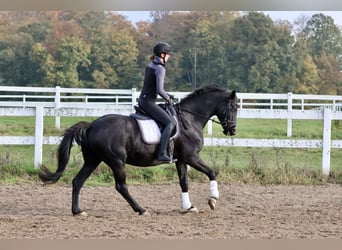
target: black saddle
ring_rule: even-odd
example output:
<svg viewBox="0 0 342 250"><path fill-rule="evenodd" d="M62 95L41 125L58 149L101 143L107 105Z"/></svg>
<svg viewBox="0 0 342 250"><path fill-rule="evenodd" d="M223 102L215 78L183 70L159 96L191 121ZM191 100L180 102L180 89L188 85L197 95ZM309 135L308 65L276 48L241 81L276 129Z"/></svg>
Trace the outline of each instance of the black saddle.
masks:
<svg viewBox="0 0 342 250"><path fill-rule="evenodd" d="M158 126L161 131L163 127L159 122L158 122L155 120L150 116L142 109L139 106L135 105L134 108L135 109L135 113L130 114L130 118L131 117L137 120L154 120ZM172 118L170 119L174 119L175 123L177 124L174 132L172 137L170 138L174 138L179 135L178 134L179 130L177 117L176 112L173 106L171 105L166 104L162 103L163 104L157 104L166 111L166 113Z"/></svg>
<svg viewBox="0 0 342 250"><path fill-rule="evenodd" d="M130 114L130 116L136 119L141 120L145 120L154 119L148 115L144 110L139 107L140 106L135 105L134 108L135 109L135 113Z"/></svg>

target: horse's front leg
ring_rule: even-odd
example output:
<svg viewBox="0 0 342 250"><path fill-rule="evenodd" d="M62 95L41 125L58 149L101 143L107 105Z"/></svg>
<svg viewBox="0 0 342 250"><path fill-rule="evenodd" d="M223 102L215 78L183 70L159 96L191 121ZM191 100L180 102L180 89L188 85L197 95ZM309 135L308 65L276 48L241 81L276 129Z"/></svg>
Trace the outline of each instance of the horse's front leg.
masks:
<svg viewBox="0 0 342 250"><path fill-rule="evenodd" d="M218 184L216 180L216 175L215 171L208 166L198 155L196 155L189 160L189 165L195 169L207 175L209 179L210 183L210 197L208 201L208 204L213 211L216 207L216 203L219 198L219 195Z"/></svg>
<svg viewBox="0 0 342 250"><path fill-rule="evenodd" d="M179 179L179 183L181 188L182 194L181 193L182 203L182 208L187 212L198 212L198 209L192 205L192 204L189 197L188 188L188 173L187 175L188 166L183 162L177 161L176 163L177 171Z"/></svg>
<svg viewBox="0 0 342 250"><path fill-rule="evenodd" d="M213 211L216 207L216 203L219 197L218 184L216 180L211 180L210 183L210 195L211 195L208 201L208 204Z"/></svg>

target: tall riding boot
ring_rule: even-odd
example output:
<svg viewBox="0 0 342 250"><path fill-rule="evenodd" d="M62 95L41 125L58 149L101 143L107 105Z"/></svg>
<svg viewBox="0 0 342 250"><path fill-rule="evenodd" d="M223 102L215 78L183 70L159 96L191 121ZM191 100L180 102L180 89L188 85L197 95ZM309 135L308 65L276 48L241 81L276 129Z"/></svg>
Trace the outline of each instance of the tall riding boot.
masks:
<svg viewBox="0 0 342 250"><path fill-rule="evenodd" d="M173 130L175 126L173 123L169 123L164 129L161 136L160 141L159 149L158 154L158 160L162 162L171 162L172 159L168 156L167 151L168 146L170 137Z"/></svg>

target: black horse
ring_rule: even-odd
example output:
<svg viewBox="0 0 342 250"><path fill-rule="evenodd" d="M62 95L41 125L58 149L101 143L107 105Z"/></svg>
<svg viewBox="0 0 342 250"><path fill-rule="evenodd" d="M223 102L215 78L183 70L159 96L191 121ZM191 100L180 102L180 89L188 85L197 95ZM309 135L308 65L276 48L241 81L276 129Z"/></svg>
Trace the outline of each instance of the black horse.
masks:
<svg viewBox="0 0 342 250"><path fill-rule="evenodd" d="M112 170L114 177L116 190L123 196L133 209L141 215L145 213L145 209L138 204L129 193L126 183L125 163L145 167L161 164L156 159L159 144L152 145L144 143L136 120L129 116L110 114L98 118L91 123L83 121L77 123L66 130L58 149L58 167L55 173L48 170L45 166L40 166L39 177L45 183L54 183L60 178L67 165L70 155L70 151L74 141L81 146L84 162L83 166L72 182L72 211L74 215L80 214L87 215L79 207L79 196L80 190L86 180L101 162L106 163ZM216 85L209 85L196 90L174 105L179 123L179 134L174 140L174 149L173 153L178 174L182 195L182 206L185 211L192 210L198 210L191 204L188 193L188 180L187 171L188 165L208 176L210 183L210 197L208 203L211 209L215 209L216 201L219 197L216 178L216 173L198 155L203 146L203 128L212 116L217 116L223 129L225 135L235 135L237 108L237 97L235 91L228 91Z"/></svg>

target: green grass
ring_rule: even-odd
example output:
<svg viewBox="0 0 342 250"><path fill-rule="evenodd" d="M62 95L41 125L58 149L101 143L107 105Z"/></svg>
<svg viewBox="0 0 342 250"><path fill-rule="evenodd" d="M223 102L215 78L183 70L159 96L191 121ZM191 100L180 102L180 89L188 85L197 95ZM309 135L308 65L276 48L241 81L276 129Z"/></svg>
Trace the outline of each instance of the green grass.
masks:
<svg viewBox="0 0 342 250"><path fill-rule="evenodd" d="M237 132L236 138L287 138L287 120L269 119L238 119ZM0 135L33 135L35 130L35 117L0 117ZM292 138L299 139L322 139L323 122L319 120L292 120ZM55 129L55 121L54 117L44 117L44 135L60 135L64 129L69 127L77 122L83 120L92 121L96 118L90 117L61 117L61 129ZM342 122L338 121L333 121L332 126L332 139L342 139ZM222 133L222 129L219 124L213 123L213 137L225 137ZM207 137L207 127L204 131Z"/></svg>
<svg viewBox="0 0 342 250"><path fill-rule="evenodd" d="M322 153L320 149L296 149L274 148L226 147L204 147L200 155L214 170L219 172L218 181L226 183L236 182L247 183L272 184L322 184L327 182L342 184L342 149L333 149L331 153L331 173L328 178L321 175ZM38 183L37 173L33 166L33 160L34 150L33 146L13 145L0 145L0 182L11 183L32 181ZM249 119L239 119L236 138L287 138L287 120ZM127 165L127 180L129 184L140 183L177 183L178 179L175 167L171 165L164 165L146 168L134 167ZM35 121L34 117L0 117L0 135L33 135ZM293 120L292 138L299 139L322 139L322 121L308 120ZM44 135L60 135L64 129L81 120L91 121L95 118L71 117L61 117L61 129L55 129L55 121L53 117L44 117ZM62 183L69 183L81 168L83 160L79 147L75 146L72 150L68 166L60 181ZM101 164L87 181L87 185L113 185L112 171L105 165ZM43 145L43 163L54 171L57 165L56 158L57 145ZM339 122L332 122L332 139L342 139L342 127ZM200 182L207 181L207 177L193 169L189 171L189 180ZM219 124L213 124L213 137L224 137ZM208 136L205 129L205 136Z"/></svg>
<svg viewBox="0 0 342 250"><path fill-rule="evenodd" d="M275 139L281 139L287 138L287 120L271 119L238 119L237 124L237 134L233 137L240 138L252 138ZM323 121L317 120L292 120L292 139L321 139L323 134ZM331 138L335 140L342 140L342 121L334 121L332 124ZM219 124L213 123L213 137L225 137L222 133L222 129ZM206 137L207 135L207 126L204 130Z"/></svg>

